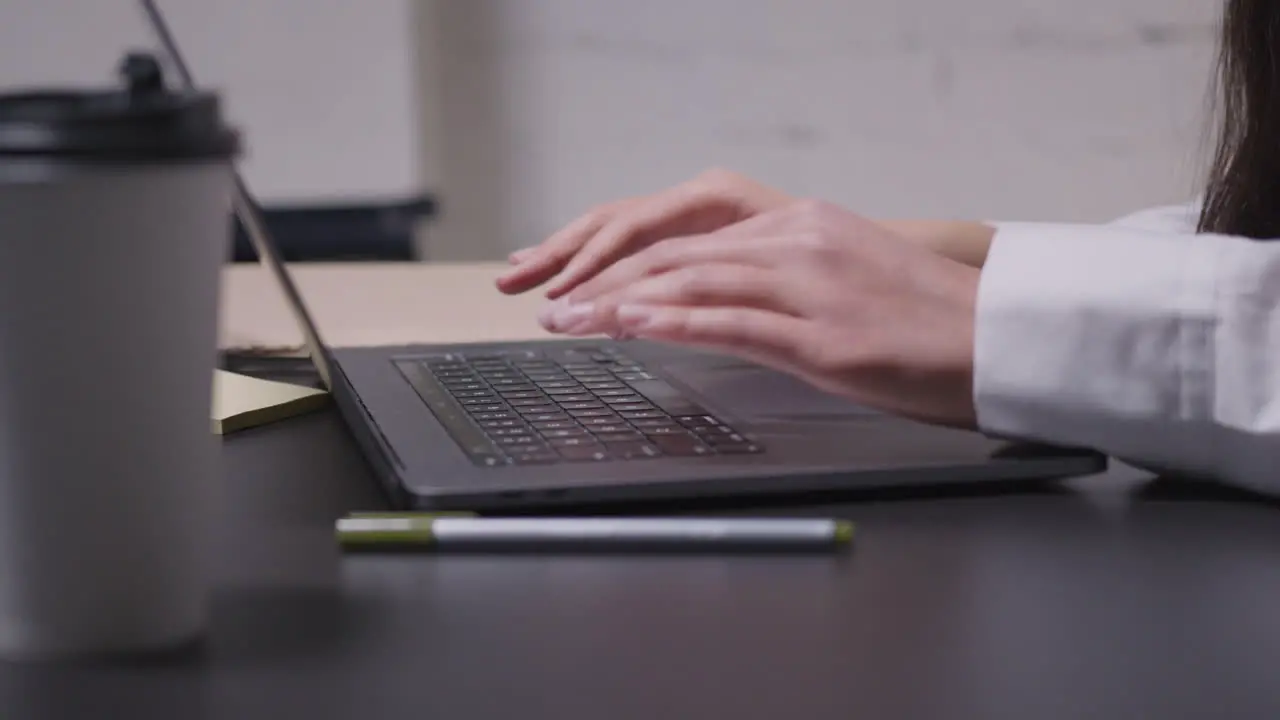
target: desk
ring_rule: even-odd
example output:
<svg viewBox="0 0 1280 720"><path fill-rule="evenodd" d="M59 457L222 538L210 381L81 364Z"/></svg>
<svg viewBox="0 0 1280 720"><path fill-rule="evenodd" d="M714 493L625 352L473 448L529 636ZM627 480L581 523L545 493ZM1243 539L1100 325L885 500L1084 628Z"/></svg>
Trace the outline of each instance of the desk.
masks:
<svg viewBox="0 0 1280 720"><path fill-rule="evenodd" d="M291 272L328 344L347 347L414 342L474 342L533 339L550 336L536 323L536 314L544 301L538 292L508 297L495 291L493 281L506 265L489 263L429 264L406 263L310 264L292 265ZM224 348L296 346L302 343L302 334L271 277L258 265L236 265L225 268L222 295L220 343Z"/></svg>
<svg viewBox="0 0 1280 720"><path fill-rule="evenodd" d="M346 431L334 413L319 413L229 437L224 444L226 516L221 524L213 630L203 654L149 666L0 667L0 716L7 720L73 717L188 718L457 718L660 719L909 718L1052 720L1059 718L1280 718L1280 611L1280 517L1274 505L1155 482L1123 469L1041 490L1005 495L933 496L785 510L789 513L839 514L861 523L856 549L847 557L341 557L331 542L332 521L348 510L378 508L381 502Z"/></svg>

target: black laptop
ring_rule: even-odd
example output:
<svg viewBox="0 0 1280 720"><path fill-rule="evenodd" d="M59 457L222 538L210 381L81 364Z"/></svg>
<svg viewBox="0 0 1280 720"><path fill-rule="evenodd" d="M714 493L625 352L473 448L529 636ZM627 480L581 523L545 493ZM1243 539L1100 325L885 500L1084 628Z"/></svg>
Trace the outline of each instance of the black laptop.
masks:
<svg viewBox="0 0 1280 720"><path fill-rule="evenodd" d="M789 494L803 492L1034 481L1099 472L1106 458L1091 451L1014 445L973 432L931 426L872 411L818 390L793 377L734 358L641 341L578 340L456 345L420 345L347 349L327 347L282 262L248 190L237 176L236 211L261 259L280 286L304 332L312 356L345 421L394 502L402 508L496 510L539 506ZM142 0L148 16L188 89L195 86L154 2Z"/></svg>

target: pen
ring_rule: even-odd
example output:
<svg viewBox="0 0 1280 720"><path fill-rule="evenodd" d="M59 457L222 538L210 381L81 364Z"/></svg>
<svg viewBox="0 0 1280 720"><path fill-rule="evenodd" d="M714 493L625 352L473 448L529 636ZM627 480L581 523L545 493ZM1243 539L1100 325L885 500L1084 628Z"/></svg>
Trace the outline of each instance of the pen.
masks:
<svg viewBox="0 0 1280 720"><path fill-rule="evenodd" d="M463 514L420 514L366 513L337 520L337 538L344 548L368 550L406 548L440 551L488 550L529 551L572 549L605 551L614 550L694 550L730 552L748 550L833 550L850 544L855 526L850 521L834 519L644 518L602 518L546 517L516 518L476 517Z"/></svg>

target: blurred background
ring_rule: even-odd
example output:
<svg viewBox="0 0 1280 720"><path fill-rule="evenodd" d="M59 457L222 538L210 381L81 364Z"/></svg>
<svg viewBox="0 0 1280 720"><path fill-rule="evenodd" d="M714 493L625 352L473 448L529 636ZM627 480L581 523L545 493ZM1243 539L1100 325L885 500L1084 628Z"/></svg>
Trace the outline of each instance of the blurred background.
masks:
<svg viewBox="0 0 1280 720"><path fill-rule="evenodd" d="M536 242L596 202L662 189L713 165L734 169L795 193L824 197L871 216L1103 221L1140 207L1185 200L1194 194L1208 150L1209 88L1218 0L375 0L160 0L200 83L220 89L229 112L247 134L246 179L260 195L290 259L485 260ZM153 45L133 0L5 0L0 32L0 86L108 83L124 50ZM241 237L236 258L252 259Z"/></svg>

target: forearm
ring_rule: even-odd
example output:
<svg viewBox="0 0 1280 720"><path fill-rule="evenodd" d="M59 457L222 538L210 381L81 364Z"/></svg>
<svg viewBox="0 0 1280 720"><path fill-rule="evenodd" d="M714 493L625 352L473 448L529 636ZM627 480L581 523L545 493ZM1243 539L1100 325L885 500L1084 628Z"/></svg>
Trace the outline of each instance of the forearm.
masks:
<svg viewBox="0 0 1280 720"><path fill-rule="evenodd" d="M936 220L913 220L895 219L876 221L881 225L912 242L922 245L942 255L974 267L982 267L985 262L996 227L976 221Z"/></svg>

